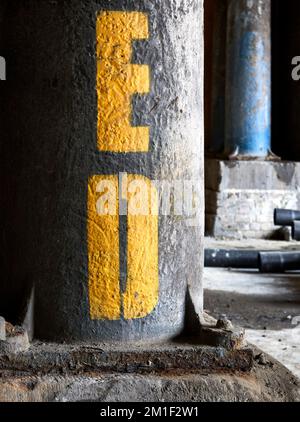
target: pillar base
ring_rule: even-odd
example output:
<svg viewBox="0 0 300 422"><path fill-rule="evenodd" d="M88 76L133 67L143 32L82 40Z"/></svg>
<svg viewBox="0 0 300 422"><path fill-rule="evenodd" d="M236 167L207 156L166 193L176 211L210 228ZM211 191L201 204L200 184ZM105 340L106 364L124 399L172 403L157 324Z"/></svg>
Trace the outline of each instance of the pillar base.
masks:
<svg viewBox="0 0 300 422"><path fill-rule="evenodd" d="M299 383L287 369L251 345L239 350L229 351L222 348L176 343L147 346L134 346L106 345L61 345L34 343L30 350L16 356L0 357L0 402L75 402L79 401L100 402L122 402L188 401L192 402L237 401L243 402L250 401L300 401Z"/></svg>
<svg viewBox="0 0 300 422"><path fill-rule="evenodd" d="M273 214L275 208L281 208L298 209L300 201L299 191L300 169L300 163L275 161L243 160L230 160L206 159L206 166L206 234L217 238L234 239L268 239L277 238L280 228L273 225Z"/></svg>

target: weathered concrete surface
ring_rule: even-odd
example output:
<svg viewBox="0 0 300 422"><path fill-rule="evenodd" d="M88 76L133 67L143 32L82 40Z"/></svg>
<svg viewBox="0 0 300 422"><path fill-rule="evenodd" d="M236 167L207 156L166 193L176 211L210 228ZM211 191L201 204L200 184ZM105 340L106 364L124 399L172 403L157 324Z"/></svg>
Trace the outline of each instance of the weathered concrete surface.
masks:
<svg viewBox="0 0 300 422"><path fill-rule="evenodd" d="M300 378L300 278L299 273L281 274L261 274L257 272L206 268L204 272L205 297L205 310L217 318L221 314L225 314L235 324L245 329L247 340L275 358ZM239 248L269 250L299 250L299 243L266 241L262 240L254 241L216 241L212 239L206 239L206 247L229 249Z"/></svg>
<svg viewBox="0 0 300 422"><path fill-rule="evenodd" d="M290 322L289 328L285 329L279 329L280 325L274 324L275 329L246 329L246 336L248 341L254 344L262 350L275 358L284 365L295 375L300 379L300 325L297 326L292 324L293 318L290 314L289 316L286 310L285 314L282 318L282 323L286 322ZM300 322L300 314L298 317Z"/></svg>
<svg viewBox="0 0 300 422"><path fill-rule="evenodd" d="M205 178L206 184L205 188L206 202L206 231L207 235L219 238L234 239L264 239L283 234L278 233L279 227L275 227L273 221L274 208L281 208L298 209L300 205L300 164L291 162L231 161L223 161L207 159L205 165Z"/></svg>
<svg viewBox="0 0 300 422"><path fill-rule="evenodd" d="M3 151L1 155L1 169L4 201L7 208L3 222L3 238L5 242L0 293L0 313L11 314L14 323L18 299L22 299L31 283L36 285L35 320L36 337L60 341L117 339L122 340L168 338L178 334L183 329L185 317L185 303L187 284L191 287L198 312L202 312L201 272L202 268L202 160L203 107L202 103L203 49L202 1L184 0L161 1L145 0L90 0L61 2L28 0L10 2L6 11L5 28L5 47L12 52L9 89L3 99L5 106L5 126L1 140ZM159 216L159 301L153 312L145 318L110 321L90 320L87 224L87 203L88 181L91 176L116 175L124 172L157 180L196 180L195 195L199 194L199 217L196 226L190 226L186 215ZM132 126L150 127L149 152L102 152L97 149L96 40L96 25L97 13L104 11L141 12L149 16L149 38L133 41L132 63L149 66L151 73L150 93L133 95L132 104ZM126 266L126 249L122 247L122 269ZM126 246L125 229L120 235L120 244ZM127 272L120 270L120 286ZM109 242L113 254L119 248ZM133 301L138 299L132 291ZM139 248L145 254L146 248ZM112 265L109 270L116 271Z"/></svg>
<svg viewBox="0 0 300 422"><path fill-rule="evenodd" d="M102 344L98 345L66 345L34 343L28 351L16 355L4 354L0 355L0 402L65 401L109 401L113 402L124 401L142 402L179 401L205 401L209 402L232 401L300 401L299 382L289 371L272 358L250 345L240 349L229 351L222 348L197 345L194 338L188 342L180 341L167 344L139 345Z"/></svg>
<svg viewBox="0 0 300 422"><path fill-rule="evenodd" d="M165 371L161 373L148 375L132 374L94 373L75 375L68 374L44 375L38 376L7 371L2 371L0 381L0 402L39 402L43 401L72 402L80 401L99 402L160 402L167 401L174 402L178 401L195 402L274 402L291 402L300 400L299 383L287 370L271 359L267 357L262 358L261 352L257 351L255 365L251 373L210 373L199 371L192 373L179 373L175 371Z"/></svg>

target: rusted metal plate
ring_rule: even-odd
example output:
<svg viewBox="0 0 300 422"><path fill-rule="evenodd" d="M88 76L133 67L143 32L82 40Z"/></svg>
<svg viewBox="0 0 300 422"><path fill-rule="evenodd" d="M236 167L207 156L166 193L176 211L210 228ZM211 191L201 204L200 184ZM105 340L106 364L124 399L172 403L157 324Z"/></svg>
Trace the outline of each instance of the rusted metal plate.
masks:
<svg viewBox="0 0 300 422"><path fill-rule="evenodd" d="M210 373L216 371L237 371L246 372L250 371L253 365L253 351L249 348L229 351L221 347L197 346L196 345L171 343L162 345L134 346L116 344L88 345L78 345L74 346L34 343L29 351L13 356L0 356L0 371L10 370L41 374L54 373L77 373L91 371L95 372L108 371L123 373L151 373L167 371L197 371Z"/></svg>

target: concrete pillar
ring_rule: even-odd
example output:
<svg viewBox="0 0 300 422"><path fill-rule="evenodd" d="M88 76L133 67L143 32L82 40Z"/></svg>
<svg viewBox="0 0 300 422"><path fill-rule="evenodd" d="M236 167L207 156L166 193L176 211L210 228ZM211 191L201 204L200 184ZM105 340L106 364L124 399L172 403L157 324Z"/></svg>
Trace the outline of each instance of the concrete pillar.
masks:
<svg viewBox="0 0 300 422"><path fill-rule="evenodd" d="M271 149L271 45L271 16L270 12L271 0L229 0L227 42L227 73L226 96L226 140L225 151L228 156L255 157L267 157Z"/></svg>
<svg viewBox="0 0 300 422"><path fill-rule="evenodd" d="M203 113L202 94L203 76L202 1L175 0L169 3L158 0L94 1L90 0L61 2L31 2L10 2L8 26L14 28L6 44L14 53L12 74L14 78L8 100L8 111L6 117L6 139L11 140L5 151L11 162L6 166L7 180L15 195L6 222L6 235L11 245L9 260L17 265L10 267L10 279L19 286L28 280L35 285L35 333L37 338L54 341L149 340L167 339L179 334L184 328L187 291L189 286L198 312L202 311L201 273L202 269L203 169ZM159 201L161 195L165 201L171 188L171 210Z"/></svg>
<svg viewBox="0 0 300 422"><path fill-rule="evenodd" d="M225 102L226 80L226 38L227 16L227 0L215 0L214 11L214 16L213 20L214 24L213 47L212 83L212 94L211 127L211 140L210 151L214 153L223 153L224 149L225 135Z"/></svg>

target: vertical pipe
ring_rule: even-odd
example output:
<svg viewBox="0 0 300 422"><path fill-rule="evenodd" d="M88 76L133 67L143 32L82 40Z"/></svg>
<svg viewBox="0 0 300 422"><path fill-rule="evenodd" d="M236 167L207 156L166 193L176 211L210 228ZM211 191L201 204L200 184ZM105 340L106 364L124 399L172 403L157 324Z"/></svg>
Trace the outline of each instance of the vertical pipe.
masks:
<svg viewBox="0 0 300 422"><path fill-rule="evenodd" d="M29 279L35 286L35 325L37 338L53 341L150 340L170 339L184 329L187 291L188 285L197 293L200 313L202 304L201 273L202 269L203 193L203 70L202 1L176 0L169 2L158 0L74 0L54 2L49 0L39 1L10 1L8 26L15 28L9 39L9 49L14 52L9 108L6 116L6 145L12 152L10 166L6 166L10 185L17 193L12 204L5 231L14 247L10 251L11 261L18 264L11 268L10 278L20 285ZM187 185L184 193L193 209L181 211L177 202L171 200L171 212L163 213L159 197L162 181L167 183Z"/></svg>
<svg viewBox="0 0 300 422"><path fill-rule="evenodd" d="M226 141L225 150L227 155L233 157L265 158L270 154L271 146L271 45L271 0L229 0L227 42L228 47L227 58L226 114Z"/></svg>
<svg viewBox="0 0 300 422"><path fill-rule="evenodd" d="M212 52L213 56L212 73L212 100L211 123L211 140L210 151L218 154L224 152L225 132L225 112L226 70L226 36L227 16L227 0L216 0L215 2L213 24L213 48Z"/></svg>

